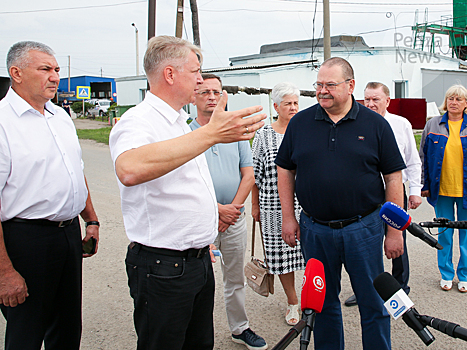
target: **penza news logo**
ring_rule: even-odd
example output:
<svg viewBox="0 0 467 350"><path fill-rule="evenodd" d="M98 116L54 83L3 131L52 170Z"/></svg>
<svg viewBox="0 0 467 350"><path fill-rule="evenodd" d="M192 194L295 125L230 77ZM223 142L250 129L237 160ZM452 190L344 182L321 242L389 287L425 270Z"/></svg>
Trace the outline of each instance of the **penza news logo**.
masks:
<svg viewBox="0 0 467 350"><path fill-rule="evenodd" d="M385 307L389 314L396 320L412 307L414 305L405 292L401 288L388 300L384 304Z"/></svg>

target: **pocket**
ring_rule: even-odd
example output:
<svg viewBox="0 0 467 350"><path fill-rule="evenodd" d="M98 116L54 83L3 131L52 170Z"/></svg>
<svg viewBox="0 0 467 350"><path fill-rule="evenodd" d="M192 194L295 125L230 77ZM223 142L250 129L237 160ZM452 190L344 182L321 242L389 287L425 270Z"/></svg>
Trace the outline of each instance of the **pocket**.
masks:
<svg viewBox="0 0 467 350"><path fill-rule="evenodd" d="M301 211L299 221L300 230L310 230L313 226L315 224L314 221Z"/></svg>
<svg viewBox="0 0 467 350"><path fill-rule="evenodd" d="M159 279L174 279L182 277L184 275L186 262L185 258L177 258L172 261L160 259L155 260L154 263L148 266L148 277L151 277Z"/></svg>
<svg viewBox="0 0 467 350"><path fill-rule="evenodd" d="M138 267L127 262L126 263L126 270L128 278L128 284L130 291L130 296L134 299L136 298L138 291Z"/></svg>

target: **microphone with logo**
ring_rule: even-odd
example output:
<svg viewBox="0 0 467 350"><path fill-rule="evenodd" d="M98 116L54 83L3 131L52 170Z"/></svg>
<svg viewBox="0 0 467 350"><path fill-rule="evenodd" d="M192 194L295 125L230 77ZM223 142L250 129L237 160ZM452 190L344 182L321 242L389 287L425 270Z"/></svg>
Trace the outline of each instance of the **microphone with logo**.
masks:
<svg viewBox="0 0 467 350"><path fill-rule="evenodd" d="M386 222L389 226L401 231L407 230L413 235L419 238L431 246L439 250L444 248L439 244L435 238L425 232L423 228L419 225L411 222L411 218L409 214L402 208L396 204L391 202L386 202L382 207L380 211L380 216L382 220Z"/></svg>
<svg viewBox="0 0 467 350"><path fill-rule="evenodd" d="M301 301L302 319L293 327L289 331L276 345L272 350L284 350L301 332L302 334L300 340L300 350L306 350L310 341L310 337L313 330L316 313L321 313L323 306L326 292L324 267L321 261L311 258L313 259L308 260L303 278L302 286Z"/></svg>
<svg viewBox="0 0 467 350"><path fill-rule="evenodd" d="M384 305L391 316L396 320L402 316L405 323L416 332L416 333L425 344L427 346L431 344L435 339L425 325L420 322L419 317L420 316L413 306L414 305L405 292L401 289L400 285L394 277L387 272L383 272L374 279L373 284L380 297L385 301Z"/></svg>

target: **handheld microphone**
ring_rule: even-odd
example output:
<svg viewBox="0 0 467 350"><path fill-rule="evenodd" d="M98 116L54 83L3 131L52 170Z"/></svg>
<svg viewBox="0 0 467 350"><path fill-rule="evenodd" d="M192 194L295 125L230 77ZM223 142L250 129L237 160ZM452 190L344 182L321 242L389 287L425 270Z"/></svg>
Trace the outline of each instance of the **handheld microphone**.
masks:
<svg viewBox="0 0 467 350"><path fill-rule="evenodd" d="M318 260L314 259L310 259L307 263L303 279L302 286L301 301L302 319L293 327L289 331L276 345L272 350L284 350L301 332L302 334L300 341L300 349L306 349L310 341L311 331L313 330L316 313L320 313L322 311L326 290L324 268L323 264Z"/></svg>
<svg viewBox="0 0 467 350"><path fill-rule="evenodd" d="M411 222L411 218L409 214L402 208L396 204L391 202L386 202L382 207L380 211L380 217L390 226L400 231L407 230L413 235L419 238L431 246L439 250L444 248L439 244L435 238L425 232L423 228L419 225Z"/></svg>
<svg viewBox="0 0 467 350"><path fill-rule="evenodd" d="M302 286L301 301L302 319L307 321L307 326L303 331L300 340L301 346L306 348L310 342L311 331L313 330L316 313L320 313L323 307L326 291L324 267L321 261L314 259L310 259L307 263L303 279Z"/></svg>
<svg viewBox="0 0 467 350"><path fill-rule="evenodd" d="M431 344L435 339L425 325L420 322L418 313L414 307L413 309L413 303L402 289L393 276L386 272L384 272L375 278L373 284L378 293L385 302L384 305L391 316L396 320L401 316L406 324L416 332L416 333L425 344L427 346Z"/></svg>

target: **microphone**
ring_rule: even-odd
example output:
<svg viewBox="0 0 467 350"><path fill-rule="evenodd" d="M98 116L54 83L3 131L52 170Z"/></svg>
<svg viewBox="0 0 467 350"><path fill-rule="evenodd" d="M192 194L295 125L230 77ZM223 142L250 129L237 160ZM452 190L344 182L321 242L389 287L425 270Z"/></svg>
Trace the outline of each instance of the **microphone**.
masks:
<svg viewBox="0 0 467 350"><path fill-rule="evenodd" d="M324 267L321 261L312 258L307 263L303 278L302 287L301 300L302 320L307 320L307 326L303 331L300 340L301 347L306 348L310 342L311 331L313 330L316 313L320 313L323 307L326 291Z"/></svg>
<svg viewBox="0 0 467 350"><path fill-rule="evenodd" d="M450 336L454 338L458 338L467 341L467 329L461 327L457 324L429 316L421 315L420 319L422 323Z"/></svg>
<svg viewBox="0 0 467 350"><path fill-rule="evenodd" d="M380 218L390 226L400 231L407 230L414 236L419 238L431 246L439 250L444 248L439 244L435 238L425 232L423 228L419 225L411 222L411 218L409 214L402 208L396 204L391 202L386 202L382 207L380 211Z"/></svg>
<svg viewBox="0 0 467 350"><path fill-rule="evenodd" d="M425 325L420 322L419 317L420 316L413 306L414 305L407 295L401 288L399 284L392 275L386 272L383 272L374 279L373 284L378 293L385 302L384 305L391 316L396 320L401 316L406 324L416 332L416 333L425 344L427 346L431 344L435 339Z"/></svg>
<svg viewBox="0 0 467 350"><path fill-rule="evenodd" d="M322 310L326 291L325 282L324 266L321 261L311 258L313 259L308 260L303 278L302 286L301 301L302 319L293 327L289 331L276 345L272 350L284 350L301 332L302 334L300 341L300 349L306 349L310 341L311 331L313 330L316 313L320 313Z"/></svg>

